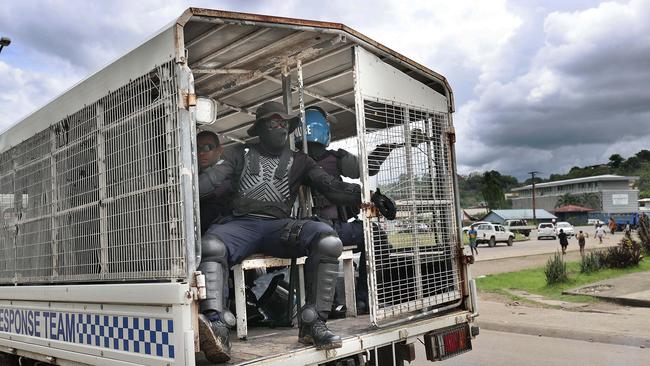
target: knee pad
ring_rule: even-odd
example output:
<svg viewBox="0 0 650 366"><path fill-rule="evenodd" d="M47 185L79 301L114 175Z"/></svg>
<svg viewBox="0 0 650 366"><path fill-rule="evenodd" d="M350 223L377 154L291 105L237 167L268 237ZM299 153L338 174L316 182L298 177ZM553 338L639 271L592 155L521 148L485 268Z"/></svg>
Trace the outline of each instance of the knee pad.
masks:
<svg viewBox="0 0 650 366"><path fill-rule="evenodd" d="M316 246L316 251L320 254L327 257L333 258L337 258L342 254L343 246L341 240L336 236L331 234L321 238L318 242Z"/></svg>
<svg viewBox="0 0 650 366"><path fill-rule="evenodd" d="M301 323L309 325L314 324L319 317L319 315L314 306L306 305L301 309L301 310L299 314L300 318L299 318Z"/></svg>
<svg viewBox="0 0 650 366"><path fill-rule="evenodd" d="M227 259L228 253L227 248L221 239L214 235L209 234L202 237L202 254L203 260L214 261L220 262L219 261Z"/></svg>

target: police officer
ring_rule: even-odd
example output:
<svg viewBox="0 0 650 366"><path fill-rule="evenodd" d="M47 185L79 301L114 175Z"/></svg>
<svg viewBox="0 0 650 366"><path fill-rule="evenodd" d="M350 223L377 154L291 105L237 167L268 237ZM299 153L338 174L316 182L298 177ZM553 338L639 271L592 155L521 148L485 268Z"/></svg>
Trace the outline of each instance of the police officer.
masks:
<svg viewBox="0 0 650 366"><path fill-rule="evenodd" d="M259 136L259 143L241 145L225 152L217 163L203 171L199 177L199 196L222 196L222 185L232 184L234 192L233 215L211 226L202 238L202 261L199 268L206 276L207 299L201 302L200 331L201 349L212 363L228 361L230 348L229 329L235 325L235 318L226 310L228 272L231 266L239 263L251 254L260 253L283 258L308 256L305 266L306 304L299 312L299 341L323 349L342 347L341 338L328 329L325 323L332 305L335 283L338 273L338 258L342 251L342 244L335 230L321 222L290 219L291 210L301 184L308 185L335 203L360 206L360 189L358 185L345 183L329 175L305 154L289 150L288 135L298 126L299 120L296 116L285 113L283 105L276 102L266 102L257 109L254 125L247 131L250 136Z"/></svg>
<svg viewBox="0 0 650 366"><path fill-rule="evenodd" d="M229 200L224 198L228 196L226 192L232 192L230 185L223 185L223 192L220 192L221 199L217 197L213 194L202 197L200 201L201 234L204 234L212 223L225 216L230 215L231 211ZM200 175L206 169L216 164L220 159L223 149L220 143L218 135L211 131L206 130L198 133L196 138L197 146L197 160Z"/></svg>
<svg viewBox="0 0 650 366"><path fill-rule="evenodd" d="M336 123L336 119L321 108L316 106L305 108L305 119L307 127L306 139L308 144L308 153L326 172L342 181L342 176L354 179L360 178L358 157L342 149L335 150L327 149L331 138L330 125ZM318 192L314 192L312 196L314 201L313 214L332 224L344 244L352 244L357 246L356 252L361 252L357 290L357 308L360 314L368 311L368 297L367 274L365 259L364 233L362 222L357 220L348 223L349 219L356 216L358 212L355 207L336 205ZM404 147L405 143L385 143L377 146L368 156L369 175L374 177L379 171L380 167L394 149ZM375 258L379 264L386 255L391 247L384 232L377 225L373 225ZM426 141L426 137L419 129L414 129L411 133L411 144L415 146L420 143ZM394 204L383 195L376 195L372 198L385 199L390 204Z"/></svg>

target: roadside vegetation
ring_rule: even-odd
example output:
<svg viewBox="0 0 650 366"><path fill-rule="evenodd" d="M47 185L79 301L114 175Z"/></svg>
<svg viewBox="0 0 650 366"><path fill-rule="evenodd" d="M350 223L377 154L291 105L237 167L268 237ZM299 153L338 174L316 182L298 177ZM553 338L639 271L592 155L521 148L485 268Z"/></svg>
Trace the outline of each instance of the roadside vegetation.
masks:
<svg viewBox="0 0 650 366"><path fill-rule="evenodd" d="M512 297L512 295L506 290L519 290L534 294L541 295L547 298L556 300L584 302L595 301L592 297L586 296L563 295L562 292L566 290L590 284L591 283L632 273L650 270L650 261L641 261L638 266L621 269L613 269L607 268L591 273L581 273L581 268L580 261L573 261L571 262L566 262L566 273L568 278L566 282L550 285L546 284L545 267L541 267L493 275L489 275L485 277L477 279L477 286L482 291L496 293Z"/></svg>
<svg viewBox="0 0 650 366"><path fill-rule="evenodd" d="M650 260L642 260L649 254L650 246L650 224L646 216L637 233L639 241L629 237L623 238L617 246L589 253L580 261L565 262L562 256L558 253L548 259L547 266L513 272L491 275L477 279L477 287L483 291L497 293L512 297L514 296L507 290L518 290L543 296L550 299L568 301L597 301L588 296L563 295L563 291L607 279L631 273L650 270Z"/></svg>

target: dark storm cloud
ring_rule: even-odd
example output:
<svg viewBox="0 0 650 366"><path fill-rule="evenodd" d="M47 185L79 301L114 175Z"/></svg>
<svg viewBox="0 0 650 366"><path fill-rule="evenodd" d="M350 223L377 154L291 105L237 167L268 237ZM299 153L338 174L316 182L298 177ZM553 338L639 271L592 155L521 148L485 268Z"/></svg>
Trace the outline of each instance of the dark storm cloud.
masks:
<svg viewBox="0 0 650 366"><path fill-rule="evenodd" d="M481 131L473 135L481 137L466 156L458 155L465 169L499 168L520 176L526 175L521 171L543 168L548 173L558 172L580 164L590 164L605 161L613 146L625 151L650 147L650 66L650 8L648 1L632 1L623 3L604 3L594 8L571 12L549 14L544 23L545 42L532 59L527 71L510 79L497 78L476 88L480 91L477 100L467 104L465 131Z"/></svg>

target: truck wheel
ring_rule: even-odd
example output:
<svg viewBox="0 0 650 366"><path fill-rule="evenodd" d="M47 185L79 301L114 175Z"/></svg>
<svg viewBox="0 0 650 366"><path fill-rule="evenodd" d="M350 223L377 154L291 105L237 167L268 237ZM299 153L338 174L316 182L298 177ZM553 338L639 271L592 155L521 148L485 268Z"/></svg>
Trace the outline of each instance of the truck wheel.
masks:
<svg viewBox="0 0 650 366"><path fill-rule="evenodd" d="M496 243L495 238L493 237L491 237L489 241L489 247L495 247Z"/></svg>
<svg viewBox="0 0 650 366"><path fill-rule="evenodd" d="M527 231L523 233L526 238L527 236L527 239L530 235L530 231Z"/></svg>
<svg viewBox="0 0 650 366"><path fill-rule="evenodd" d="M512 236L508 238L507 244L508 246L512 246L513 244L513 238Z"/></svg>

